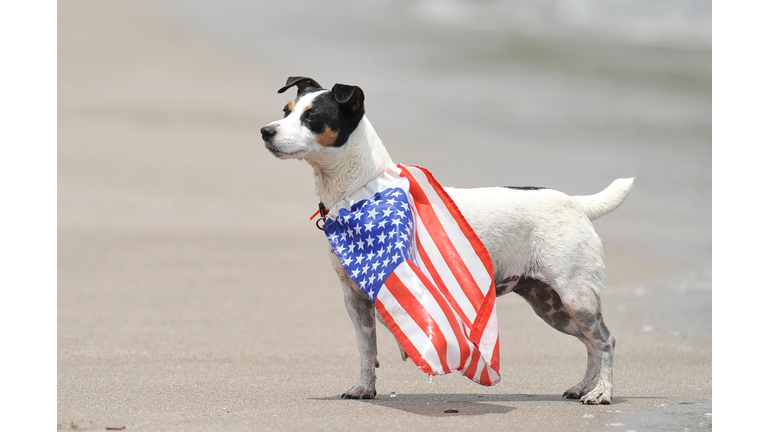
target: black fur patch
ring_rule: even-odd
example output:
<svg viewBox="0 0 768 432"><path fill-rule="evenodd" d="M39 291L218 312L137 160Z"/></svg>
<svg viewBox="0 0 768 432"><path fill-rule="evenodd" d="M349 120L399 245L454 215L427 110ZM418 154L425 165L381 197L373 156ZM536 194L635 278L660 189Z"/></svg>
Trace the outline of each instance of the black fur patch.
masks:
<svg viewBox="0 0 768 432"><path fill-rule="evenodd" d="M304 112L301 117L302 123L314 133L319 135L320 134L326 133L326 126L332 131L338 135L332 145L334 147L341 147L346 143L350 135L358 125L364 114L364 110L360 109L353 112L343 109L342 105L337 102L331 92L327 92L316 97L312 102L312 107Z"/></svg>
<svg viewBox="0 0 768 432"><path fill-rule="evenodd" d="M545 187L523 186L503 186L506 188L518 190L536 190L549 189Z"/></svg>

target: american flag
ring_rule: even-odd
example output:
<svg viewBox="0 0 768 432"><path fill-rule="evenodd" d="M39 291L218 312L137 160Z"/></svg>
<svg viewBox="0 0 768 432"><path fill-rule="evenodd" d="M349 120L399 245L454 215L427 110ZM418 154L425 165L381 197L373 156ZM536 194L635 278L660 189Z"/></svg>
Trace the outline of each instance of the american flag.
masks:
<svg viewBox="0 0 768 432"><path fill-rule="evenodd" d="M448 195L427 170L414 166L398 165L399 178L388 187L339 211L336 217L327 221L324 230L333 249L351 277L374 305L404 350L419 368L430 375L447 374L456 369L477 383L490 386L499 382L499 348L492 261L486 249Z"/></svg>

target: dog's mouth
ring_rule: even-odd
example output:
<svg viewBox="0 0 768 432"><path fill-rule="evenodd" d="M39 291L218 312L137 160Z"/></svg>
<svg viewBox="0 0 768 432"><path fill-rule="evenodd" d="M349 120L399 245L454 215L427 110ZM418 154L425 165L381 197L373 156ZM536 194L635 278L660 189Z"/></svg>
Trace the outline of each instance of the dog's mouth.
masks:
<svg viewBox="0 0 768 432"><path fill-rule="evenodd" d="M280 150L273 147L271 143L265 141L264 143L267 150L276 157L280 159L299 158L307 151L304 150L299 150L292 152L285 152Z"/></svg>

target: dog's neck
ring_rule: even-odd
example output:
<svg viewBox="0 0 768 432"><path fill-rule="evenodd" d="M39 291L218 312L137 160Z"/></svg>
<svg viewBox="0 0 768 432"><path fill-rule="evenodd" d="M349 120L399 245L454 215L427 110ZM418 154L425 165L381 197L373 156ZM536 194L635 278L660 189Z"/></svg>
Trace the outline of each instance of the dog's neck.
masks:
<svg viewBox="0 0 768 432"><path fill-rule="evenodd" d="M382 173L393 161L370 123L364 115L355 130L351 133L347 142L341 149L335 148L328 148L315 157L307 158L307 162L314 168L316 193L326 208L330 208L340 201L359 189Z"/></svg>

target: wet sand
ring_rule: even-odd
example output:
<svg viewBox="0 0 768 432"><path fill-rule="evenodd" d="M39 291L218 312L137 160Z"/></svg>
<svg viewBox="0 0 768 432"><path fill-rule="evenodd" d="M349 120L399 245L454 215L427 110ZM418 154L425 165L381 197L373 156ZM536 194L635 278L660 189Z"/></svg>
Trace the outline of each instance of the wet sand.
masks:
<svg viewBox="0 0 768 432"><path fill-rule="evenodd" d="M604 241L609 278L603 305L607 324L617 338L614 404L607 406L583 406L559 395L583 376L587 355L581 342L548 328L519 297L505 296L498 301L503 382L484 389L457 374L430 380L411 363L401 362L392 336L379 326L378 397L371 401L340 400L339 395L357 380L358 357L353 330L326 255L326 240L308 219L316 204L310 168L301 162L276 160L262 148L258 128L277 117L284 102L271 73L197 43L143 8L124 2L59 3L58 54L58 350L57 421L59 429L98 430L123 427L130 430L355 430L372 425L384 429L423 430L599 430L712 429L711 293L696 279L658 297L667 280L681 281L680 264L655 257L614 232L632 229L631 205L605 217L612 222L596 226ZM409 149L403 141L392 143L401 156ZM438 163L429 169L449 171Z"/></svg>

